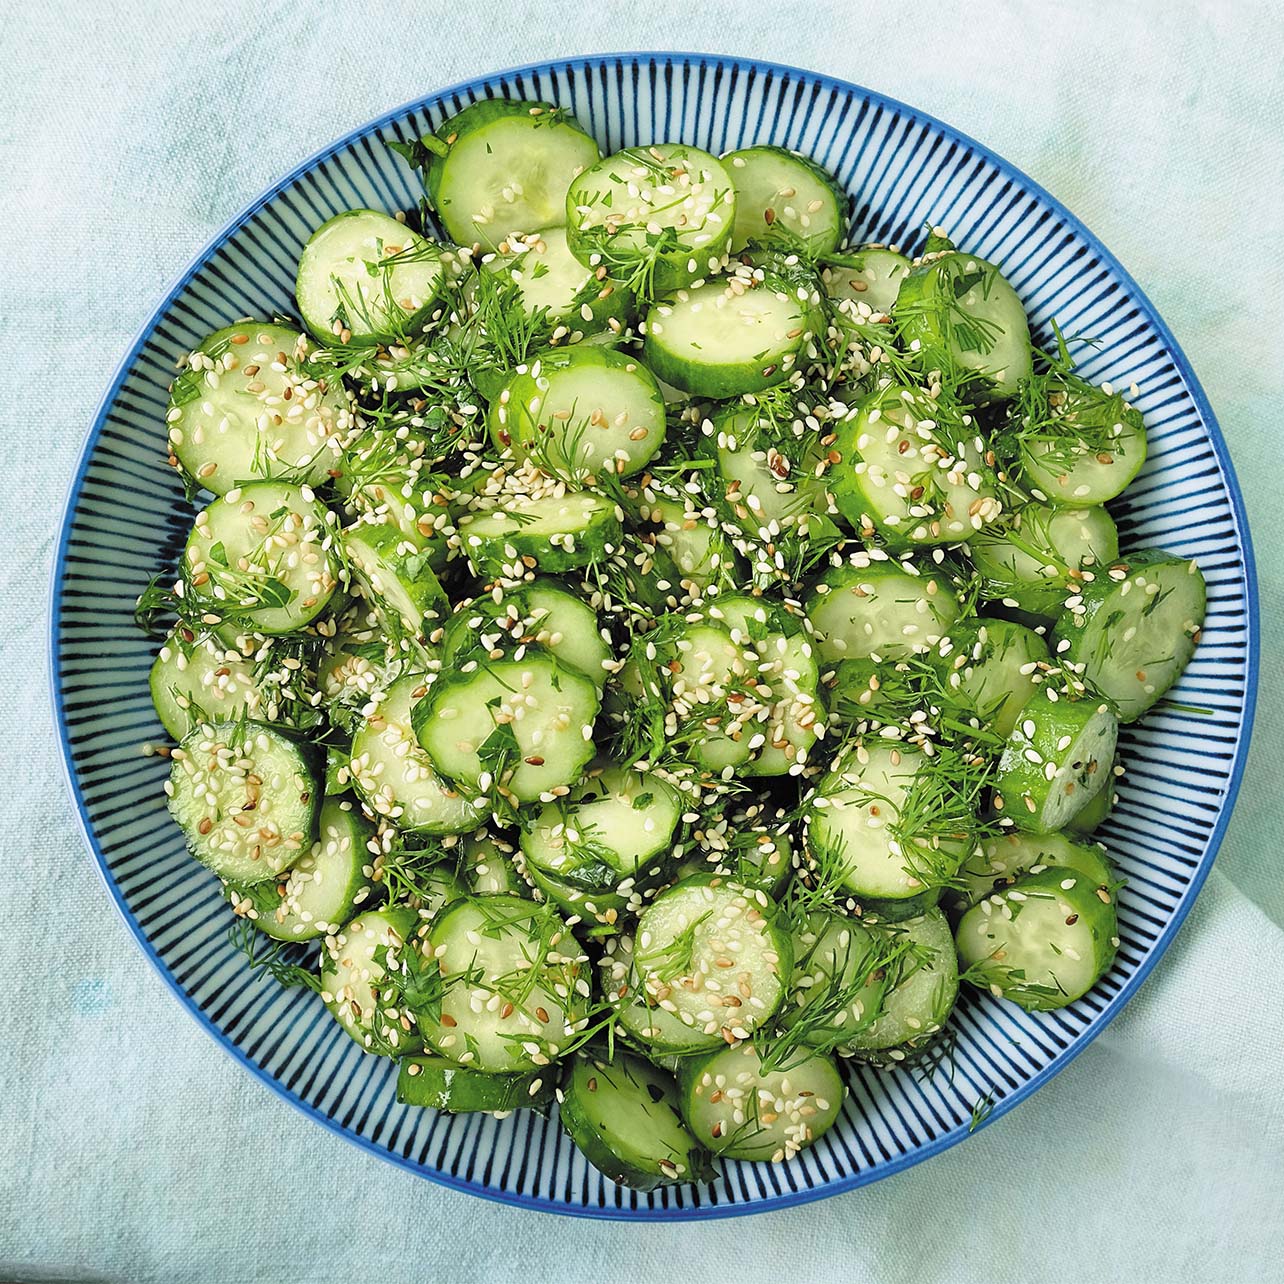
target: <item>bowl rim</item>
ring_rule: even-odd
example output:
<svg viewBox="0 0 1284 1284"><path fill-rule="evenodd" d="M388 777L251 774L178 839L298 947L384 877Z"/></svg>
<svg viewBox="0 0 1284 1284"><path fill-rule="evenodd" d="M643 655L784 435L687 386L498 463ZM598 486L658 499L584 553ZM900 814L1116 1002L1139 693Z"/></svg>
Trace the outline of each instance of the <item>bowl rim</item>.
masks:
<svg viewBox="0 0 1284 1284"><path fill-rule="evenodd" d="M142 951L177 1000L220 1047L281 1098L331 1132L394 1165L441 1186L511 1206L574 1217L630 1221L682 1221L738 1217L797 1206L856 1189L916 1165L952 1147L1015 1108L1073 1061L1129 1002L1170 945L1205 882L1221 846L1242 781L1253 728L1259 676L1260 614L1255 559L1244 501L1226 443L1203 388L1169 328L1135 280L1095 234L1057 198L996 152L931 114L855 82L771 60L689 51L648 50L599 53L542 60L489 71L429 92L365 122L308 156L248 203L207 242L166 291L124 354L99 405L77 460L61 518L49 598L50 624L47 672L63 771L80 829L108 893ZM1086 243L1130 294L1161 342L1190 393L1224 477L1243 559L1246 614L1244 707L1239 738L1224 800L1205 851L1172 915L1133 975L1067 1047L1000 1101L976 1128L962 1124L905 1154L811 1188L787 1191L742 1203L698 1204L679 1208L579 1207L542 1196L510 1193L416 1163L348 1129L292 1092L252 1059L207 1016L174 976L125 902L94 831L73 763L61 671L63 590L72 520L107 414L147 340L167 310L214 255L256 213L301 176L354 143L446 97L476 91L502 78L581 71L605 65L665 65L717 68L781 76L864 97L872 104L920 123L974 152L1047 206Z"/></svg>

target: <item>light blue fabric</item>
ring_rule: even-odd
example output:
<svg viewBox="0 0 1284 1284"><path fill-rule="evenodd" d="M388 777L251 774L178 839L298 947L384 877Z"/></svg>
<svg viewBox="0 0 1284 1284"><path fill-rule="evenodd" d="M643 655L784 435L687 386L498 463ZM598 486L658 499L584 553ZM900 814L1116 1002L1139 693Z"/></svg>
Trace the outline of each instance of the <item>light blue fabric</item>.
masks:
<svg viewBox="0 0 1284 1284"><path fill-rule="evenodd" d="M1284 1275L1278 1235L1284 1220L1284 870L1280 764L1284 757L1284 518L1281 201L1284 191L1284 28L1277 5L1188 0L957 3L653 0L647 5L323 5L291 0L5 6L0 29L0 409L7 464L0 571L0 737L5 821L0 832L0 1277L176 1281L524 1280L1023 1281L1279 1281ZM846 1197L746 1221L680 1226L587 1224L504 1208L438 1189L371 1158L297 1115L223 1055L170 998L115 914L76 832L54 748L46 687L44 599L60 502L96 403L125 347L168 282L234 211L305 155L383 109L483 70L562 54L671 45L760 56L842 75L921 106L984 141L1039 180L1098 232L1149 292L1201 376L1239 467L1262 562L1263 694L1256 747L1218 866L1175 945L1125 1013L1071 1068L1007 1118L925 1165Z"/></svg>

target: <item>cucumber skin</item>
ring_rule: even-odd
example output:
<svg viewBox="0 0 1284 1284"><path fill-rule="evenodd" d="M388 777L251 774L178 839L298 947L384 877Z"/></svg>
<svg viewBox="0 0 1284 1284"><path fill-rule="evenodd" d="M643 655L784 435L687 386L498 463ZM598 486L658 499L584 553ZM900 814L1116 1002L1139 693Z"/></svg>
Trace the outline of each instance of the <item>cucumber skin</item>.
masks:
<svg viewBox="0 0 1284 1284"><path fill-rule="evenodd" d="M1049 701L1045 688L1041 688L1023 710L1000 758L995 784L995 793L1004 799L1003 815L1009 817L1016 828L1035 835L1046 834L1065 827L1073 817L1091 798L1089 793L1059 826L1049 826L1040 819L1044 802L1055 783L1045 777L1042 764L1034 764L1024 757L1027 748L1038 752L1044 761L1058 760L1063 751L1057 749L1057 742L1066 734L1078 735L1102 708L1115 717L1110 701L1091 693L1074 701L1062 695L1056 702ZM1023 723L1032 721L1036 731L1032 738L1024 734ZM1028 797L1036 803L1032 812L1023 800ZM1103 762L1102 769L1110 773L1110 766ZM1112 746L1109 762L1115 761Z"/></svg>
<svg viewBox="0 0 1284 1284"><path fill-rule="evenodd" d="M396 1099L403 1104L450 1113L506 1112L522 1108L533 1108L543 1112L553 1100L555 1089L555 1073L549 1068L526 1074L493 1074L467 1069L436 1055L408 1056L399 1060ZM410 1066L418 1066L418 1073L410 1074Z"/></svg>

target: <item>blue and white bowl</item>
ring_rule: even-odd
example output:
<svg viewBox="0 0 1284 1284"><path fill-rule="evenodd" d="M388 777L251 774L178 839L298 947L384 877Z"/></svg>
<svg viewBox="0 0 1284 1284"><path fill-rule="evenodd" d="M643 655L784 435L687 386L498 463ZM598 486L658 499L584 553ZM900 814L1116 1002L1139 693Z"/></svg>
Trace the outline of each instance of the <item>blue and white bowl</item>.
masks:
<svg viewBox="0 0 1284 1284"><path fill-rule="evenodd" d="M1148 300L1104 246L1063 207L1003 159L924 114L858 87L797 69L708 55L627 54L536 65L451 88L378 119L299 166L246 209L204 250L157 308L113 380L91 431L67 503L53 586L51 643L60 738L81 823L110 891L148 958L204 1027L236 1058L293 1105L357 1144L437 1182L498 1200L579 1215L642 1219L718 1216L765 1210L848 1190L927 1158L967 1136L977 1102L993 1100L990 1122L1023 1100L1078 1054L1133 995L1177 930L1210 868L1239 784L1251 723L1257 671L1257 604L1248 529L1235 477L1213 415L1187 362ZM452 1117L396 1104L393 1063L361 1053L313 995L253 974L225 937L230 915L210 874L188 857L163 804L164 759L142 756L141 744L160 735L146 686L153 646L132 627L132 602L153 574L172 565L191 516L174 473L163 465L166 391L175 358L233 318L291 313L295 262L311 230L344 207L413 208L420 194L410 168L384 144L421 135L476 99L495 96L548 99L570 110L608 152L635 143L677 139L717 153L761 142L796 148L829 167L854 196L854 239L915 245L926 222L945 225L964 248L1002 264L1045 341L1049 319L1102 341L1081 367L1089 378L1137 385L1150 436L1150 459L1115 511L1125 549L1157 544L1198 561L1209 584L1209 611L1201 645L1173 698L1212 711L1199 715L1164 705L1121 738L1128 770L1118 808L1101 833L1129 883L1120 897L1121 950L1113 970L1089 995L1060 1012L1033 1015L983 996L959 1003L954 1060L929 1078L849 1067L850 1094L837 1127L789 1165L728 1164L717 1182L638 1194L609 1183L585 1162L551 1117Z"/></svg>

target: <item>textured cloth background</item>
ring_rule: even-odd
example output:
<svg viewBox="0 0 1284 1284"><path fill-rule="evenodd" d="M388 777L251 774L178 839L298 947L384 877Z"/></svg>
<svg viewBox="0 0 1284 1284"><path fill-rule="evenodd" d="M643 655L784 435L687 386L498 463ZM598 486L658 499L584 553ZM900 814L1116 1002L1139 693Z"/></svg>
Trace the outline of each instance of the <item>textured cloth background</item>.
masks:
<svg viewBox="0 0 1284 1284"><path fill-rule="evenodd" d="M0 2L0 421L6 458L0 569L0 781L0 1277L129 1281L601 1280L896 1281L1279 1281L1284 1278L1284 1079L1284 781L1284 516L1281 201L1284 190L1284 24L1277 5L1186 0L953 1L648 0L647 4L324 4L302 0L33 4ZM1254 756L1217 867L1178 941L1125 1013L1074 1065L1011 1115L929 1163L846 1197L745 1221L673 1226L575 1223L454 1195L378 1162L291 1111L213 1046L150 971L110 904L75 829L53 743L44 654L46 585L63 493L101 390L163 288L231 214L302 157L382 110L478 72L559 54L668 46L760 56L845 76L920 106L989 144L1058 195L1120 256L1170 323L1208 391L1238 465L1262 562L1263 690Z"/></svg>

